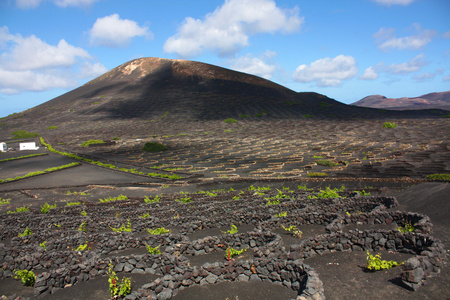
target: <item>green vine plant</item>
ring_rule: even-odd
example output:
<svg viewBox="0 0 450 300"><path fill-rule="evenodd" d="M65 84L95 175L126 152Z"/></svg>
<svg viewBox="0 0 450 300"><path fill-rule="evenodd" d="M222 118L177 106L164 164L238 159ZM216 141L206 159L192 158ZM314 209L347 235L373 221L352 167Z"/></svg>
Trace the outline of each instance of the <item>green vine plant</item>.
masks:
<svg viewBox="0 0 450 300"><path fill-rule="evenodd" d="M86 227L87 221L83 222L82 222L77 230L81 232L85 232L87 231Z"/></svg>
<svg viewBox="0 0 450 300"><path fill-rule="evenodd" d="M124 195L120 195L116 197L111 197L103 199L99 199L100 203L104 203L118 201L128 200L128 197Z"/></svg>
<svg viewBox="0 0 450 300"><path fill-rule="evenodd" d="M320 190L317 194L317 196L313 195L309 195L308 198L308 199L327 198L341 198L341 197L338 192L343 191L343 188L345 189L345 187L341 187L340 189L335 188L333 189L329 188L331 187L326 187L326 189L324 190Z"/></svg>
<svg viewBox="0 0 450 300"><path fill-rule="evenodd" d="M190 197L186 197L184 198L180 198L175 200L175 201L184 203L184 204L192 202L191 198Z"/></svg>
<svg viewBox="0 0 450 300"><path fill-rule="evenodd" d="M91 247L89 242L88 244L87 240L85 244L82 244L80 245L76 248L72 248L73 251L80 251L91 250Z"/></svg>
<svg viewBox="0 0 450 300"><path fill-rule="evenodd" d="M161 251L159 250L160 246L159 244L157 247L151 247L150 245L146 244L146 247L149 254L157 255L161 254Z"/></svg>
<svg viewBox="0 0 450 300"><path fill-rule="evenodd" d="M108 271L109 279L108 278L109 285L109 289L112 297L115 299L115 296L123 297L131 293L131 279L127 277L122 278L122 282L119 282L117 275L113 269L114 268L112 264L110 262Z"/></svg>
<svg viewBox="0 0 450 300"><path fill-rule="evenodd" d="M33 233L27 226L26 228L23 233L22 233L17 236L22 237L28 236L33 234Z"/></svg>
<svg viewBox="0 0 450 300"><path fill-rule="evenodd" d="M147 196L145 196L144 201L144 202L148 204L152 203L156 203L160 201L160 197L158 195L156 196L152 199Z"/></svg>
<svg viewBox="0 0 450 300"><path fill-rule="evenodd" d="M68 202L67 201L66 206L76 206L81 204L81 202Z"/></svg>
<svg viewBox="0 0 450 300"><path fill-rule="evenodd" d="M231 229L226 231L222 231L222 233L234 234L238 232L237 226L233 224L231 225Z"/></svg>
<svg viewBox="0 0 450 300"><path fill-rule="evenodd" d="M379 253L374 256L368 251L367 252L367 260L366 269L370 271L375 271L393 268L393 267L404 264L404 262L400 262L392 261L381 260L381 254Z"/></svg>
<svg viewBox="0 0 450 300"><path fill-rule="evenodd" d="M301 238L303 233L303 232L298 229L297 228L295 225L291 225L290 227L286 227L282 225L283 229L286 231L288 231L293 235L299 238Z"/></svg>
<svg viewBox="0 0 450 300"><path fill-rule="evenodd" d="M280 212L280 213L275 215L276 218L285 217L287 216L287 212L285 210L284 212Z"/></svg>
<svg viewBox="0 0 450 300"><path fill-rule="evenodd" d="M405 226L403 227L399 227L398 229L401 233L414 232L416 230L415 226L412 225L409 221L405 221Z"/></svg>
<svg viewBox="0 0 450 300"><path fill-rule="evenodd" d="M272 200L274 201L268 200L266 204L266 206L275 205L276 205L280 204L280 200Z"/></svg>
<svg viewBox="0 0 450 300"><path fill-rule="evenodd" d="M52 205L50 205L46 202L45 204L41 206L41 213L45 214L49 212L51 208L52 209L53 209L57 207L57 205L56 204Z"/></svg>
<svg viewBox="0 0 450 300"><path fill-rule="evenodd" d="M4 199L0 197L0 205L10 204L10 200L12 199Z"/></svg>
<svg viewBox="0 0 450 300"><path fill-rule="evenodd" d="M170 228L169 230L164 228L165 227L159 227L161 228L151 229L147 229L147 232L152 235L157 235L169 233L171 232Z"/></svg>
<svg viewBox="0 0 450 300"><path fill-rule="evenodd" d="M132 232L131 224L129 218L127 221L127 226L126 226L123 224L118 228L109 227L115 232Z"/></svg>
<svg viewBox="0 0 450 300"><path fill-rule="evenodd" d="M150 217L150 214L148 213L143 213L143 214L138 217L141 218L146 218Z"/></svg>
<svg viewBox="0 0 450 300"><path fill-rule="evenodd" d="M87 212L84 210L80 212L81 215L86 216L87 216Z"/></svg>
<svg viewBox="0 0 450 300"><path fill-rule="evenodd" d="M47 241L45 241L39 244L41 248L43 248L44 251L46 251L46 245Z"/></svg>
<svg viewBox="0 0 450 300"><path fill-rule="evenodd" d="M28 212L31 210L27 207L18 207L17 206L16 211L8 211L7 214L20 213L24 212Z"/></svg>
<svg viewBox="0 0 450 300"><path fill-rule="evenodd" d="M14 279L20 279L23 285L28 286L34 286L34 284L36 280L36 276L34 273L34 272L26 270L14 270Z"/></svg>
<svg viewBox="0 0 450 300"><path fill-rule="evenodd" d="M235 256L241 255L243 253L249 249L247 248L239 250L229 247L226 250L225 257L226 259L233 258Z"/></svg>

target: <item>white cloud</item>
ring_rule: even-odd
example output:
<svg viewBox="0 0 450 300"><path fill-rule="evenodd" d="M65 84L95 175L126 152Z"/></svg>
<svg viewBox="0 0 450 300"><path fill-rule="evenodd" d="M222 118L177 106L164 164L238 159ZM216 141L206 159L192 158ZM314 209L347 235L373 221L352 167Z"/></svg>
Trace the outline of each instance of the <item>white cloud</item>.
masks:
<svg viewBox="0 0 450 300"><path fill-rule="evenodd" d="M24 91L43 91L55 88L69 88L76 85L77 81L63 74L53 74L45 72L21 71L11 71L0 68L0 93L11 94L18 94Z"/></svg>
<svg viewBox="0 0 450 300"><path fill-rule="evenodd" d="M423 66L427 65L427 62L424 61L425 56L422 54L420 54L407 62L399 64L394 63L389 66L388 66L386 70L390 73L395 74L407 74L419 71Z"/></svg>
<svg viewBox="0 0 450 300"><path fill-rule="evenodd" d="M152 33L148 29L148 27L141 27L134 21L126 19L121 19L117 13L103 18L98 18L90 31L90 41L92 45L114 47L120 47L128 45L133 37L144 36L148 38L153 38Z"/></svg>
<svg viewBox="0 0 450 300"><path fill-rule="evenodd" d="M61 7L76 6L88 6L98 1L99 0L53 0L55 4Z"/></svg>
<svg viewBox="0 0 450 300"><path fill-rule="evenodd" d="M23 70L28 70L53 67L61 67L70 66L76 63L77 58L84 58L89 59L91 58L87 51L81 48L70 45L63 39L55 46L50 45L33 35L25 38L19 35L10 35L7 28L3 26L0 30L1 31L0 36L7 38L2 41L12 44L9 52L3 52L0 56L0 64L8 69Z"/></svg>
<svg viewBox="0 0 450 300"><path fill-rule="evenodd" d="M437 32L433 30L421 29L420 24L413 24L413 26L418 33L415 35L397 38L395 35L395 29L391 28L381 28L374 36L378 44L379 49L383 51L387 51L391 49L406 50L415 50L420 49L432 41L433 37L436 36Z"/></svg>
<svg viewBox="0 0 450 300"><path fill-rule="evenodd" d="M98 1L99 0L52 0L53 3L58 6L63 7L74 6L78 6L80 7L92 5L94 3ZM39 6L43 0L16 0L16 6L22 9L24 9L35 8Z"/></svg>
<svg viewBox="0 0 450 300"><path fill-rule="evenodd" d="M432 79L435 78L436 74L437 73L424 73L422 74L413 76L413 79L417 81L418 82L424 82Z"/></svg>
<svg viewBox="0 0 450 300"><path fill-rule="evenodd" d="M78 76L80 78L94 78L107 72L108 70L104 65L98 62L94 63L93 63L87 61L83 62L83 63L80 68L80 72Z"/></svg>
<svg viewBox="0 0 450 300"><path fill-rule="evenodd" d="M340 55L334 58L322 58L308 65L301 65L294 71L293 77L295 81L304 82L311 82L315 81L318 86L339 86L342 80L350 79L357 75L358 70L355 59L351 56Z"/></svg>
<svg viewBox="0 0 450 300"><path fill-rule="evenodd" d="M16 0L16 6L22 9L24 9L35 8L39 6L42 0Z"/></svg>
<svg viewBox="0 0 450 300"><path fill-rule="evenodd" d="M78 82L76 78L88 78L95 75L96 72L104 71L99 63L93 63L87 62L93 59L87 51L81 48L70 45L64 40L60 40L56 46L48 44L35 36L22 37L20 34L10 34L8 28L5 26L0 28L0 46L5 49L0 56L0 93L15 94L27 91L42 91L57 88L70 88L76 86ZM76 70L80 61L82 64L79 71ZM86 72L89 68L91 73Z"/></svg>
<svg viewBox="0 0 450 300"><path fill-rule="evenodd" d="M450 81L450 75L446 76L444 76L443 79L443 81Z"/></svg>
<svg viewBox="0 0 450 300"><path fill-rule="evenodd" d="M259 57L256 57L250 54L237 58L229 60L231 64L230 67L231 69L242 72L259 76L267 79L271 79L276 69L276 65L270 62L270 59L275 56L277 52L268 51Z"/></svg>
<svg viewBox="0 0 450 300"><path fill-rule="evenodd" d="M410 4L416 0L371 0L376 3L389 6L394 5L402 5L406 6Z"/></svg>
<svg viewBox="0 0 450 300"><path fill-rule="evenodd" d="M449 39L450 39L450 31L446 31L448 32L444 32L442 36L444 37L442 38Z"/></svg>
<svg viewBox="0 0 450 300"><path fill-rule="evenodd" d="M206 15L203 20L188 17L178 30L178 33L167 40L164 46L164 50L169 53L175 53L179 56L185 58L195 56L200 54L206 50L210 50L218 53L222 56L230 55L249 44L249 36L253 34L262 33L273 33L277 32L290 33L299 30L304 18L299 16L299 12L298 8L287 10L280 9L273 0L226 0L224 4L213 12Z"/></svg>
<svg viewBox="0 0 450 300"><path fill-rule="evenodd" d="M359 79L366 80L373 80L378 78L378 74L375 69L371 66L365 70L363 75L359 76Z"/></svg>

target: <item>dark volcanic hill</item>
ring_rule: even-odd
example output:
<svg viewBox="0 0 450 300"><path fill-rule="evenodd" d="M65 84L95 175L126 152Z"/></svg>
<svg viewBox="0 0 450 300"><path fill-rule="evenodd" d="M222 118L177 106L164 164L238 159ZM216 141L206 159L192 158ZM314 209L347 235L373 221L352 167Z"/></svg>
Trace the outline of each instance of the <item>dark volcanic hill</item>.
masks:
<svg viewBox="0 0 450 300"><path fill-rule="evenodd" d="M347 105L316 93L308 92L298 93L266 79L208 64L192 61L155 58L140 58L121 65L82 86L33 108L14 116L6 117L4 124L11 129L24 127L45 130L49 126L63 126L72 130L81 130L81 125L88 128L91 121L101 121L104 128L118 121L129 121L150 122L160 120L163 116L165 121L179 124L183 122L207 120L223 120L227 118L244 118L251 120L267 119L306 118L320 119L377 118L431 116L437 112L381 112L375 109ZM136 124L131 122L130 128ZM93 130L96 126L90 126Z"/></svg>
<svg viewBox="0 0 450 300"><path fill-rule="evenodd" d="M269 114L273 117L297 117L305 115L326 116L339 111L339 115L351 115L359 110L315 93L298 93L263 78L199 62L156 58L141 58L126 63L114 69L78 88L36 107L35 111L43 111L47 118L73 118L80 117L92 119L115 118L136 118L153 119L165 114L172 116L180 116L188 120L220 119L245 115L252 117L256 114ZM48 115L48 110L53 110L52 115Z"/></svg>
<svg viewBox="0 0 450 300"><path fill-rule="evenodd" d="M368 96L356 102L352 103L352 105L365 107L400 110L423 109L430 109L434 108L450 110L450 90L445 92L430 93L417 97L387 98L381 95L374 95Z"/></svg>

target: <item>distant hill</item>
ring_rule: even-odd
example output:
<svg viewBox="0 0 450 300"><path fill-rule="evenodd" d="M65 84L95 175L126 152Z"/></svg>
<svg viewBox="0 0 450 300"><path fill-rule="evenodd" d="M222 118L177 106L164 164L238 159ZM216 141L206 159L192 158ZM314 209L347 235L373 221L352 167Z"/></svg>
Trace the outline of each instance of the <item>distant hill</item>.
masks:
<svg viewBox="0 0 450 300"><path fill-rule="evenodd" d="M380 95L374 95L368 96L358 101L351 104L355 106L375 108L398 110L406 110L429 109L436 108L441 109L450 110L450 90L445 92L439 92L426 94L418 97L387 98L387 97Z"/></svg>
<svg viewBox="0 0 450 300"><path fill-rule="evenodd" d="M213 120L221 121L229 118L260 121L272 119L339 119L344 120L352 118L365 119L370 118L437 117L443 113L416 111L395 111L383 112L376 109L347 105L314 92L296 92L273 82L260 77L204 63L185 60L177 60L157 58L140 58L121 65L91 81L71 91L35 107L14 115L3 118L0 127L11 132L15 129L26 129L38 132L44 132L49 135L65 132L91 132L93 136L98 128L105 128L112 133L114 128L120 128L126 124L127 128L161 126L165 123L182 127L193 122ZM57 131L46 130L50 127L58 127Z"/></svg>

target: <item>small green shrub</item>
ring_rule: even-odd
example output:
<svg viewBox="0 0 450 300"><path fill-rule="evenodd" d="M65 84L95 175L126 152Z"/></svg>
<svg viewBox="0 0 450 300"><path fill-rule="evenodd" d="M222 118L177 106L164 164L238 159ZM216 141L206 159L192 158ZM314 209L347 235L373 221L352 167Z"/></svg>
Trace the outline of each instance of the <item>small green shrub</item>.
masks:
<svg viewBox="0 0 450 300"><path fill-rule="evenodd" d="M239 122L235 119L232 118L228 118L223 121L226 123L237 123Z"/></svg>
<svg viewBox="0 0 450 300"><path fill-rule="evenodd" d="M12 138L16 139L31 138L39 136L39 134L38 133L28 132L24 130L16 130L11 134L15 136Z"/></svg>
<svg viewBox="0 0 450 300"><path fill-rule="evenodd" d="M57 206L56 204L52 205L50 205L46 202L45 204L41 206L41 213L45 214L48 213L49 210L52 209L56 208Z"/></svg>
<svg viewBox="0 0 450 300"><path fill-rule="evenodd" d="M10 204L10 200L12 199L2 199L0 196L0 205Z"/></svg>
<svg viewBox="0 0 450 300"><path fill-rule="evenodd" d="M313 115L307 114L305 114L304 117L307 118L313 118Z"/></svg>
<svg viewBox="0 0 450 300"><path fill-rule="evenodd" d="M450 174L430 174L432 175L428 175L427 174L426 179L432 180L449 181L450 181Z"/></svg>
<svg viewBox="0 0 450 300"><path fill-rule="evenodd" d="M119 140L119 137L115 137L113 138L111 139L113 140Z"/></svg>
<svg viewBox="0 0 450 300"><path fill-rule="evenodd" d="M239 118L244 119L249 117L249 115L243 114L242 113L239 117Z"/></svg>
<svg viewBox="0 0 450 300"><path fill-rule="evenodd" d="M160 197L158 195L156 196L152 199L151 199L147 196L144 197L144 202L148 204L151 203L156 203L160 201Z"/></svg>
<svg viewBox="0 0 450 300"><path fill-rule="evenodd" d="M257 113L253 116L257 117L261 117L264 115L261 113Z"/></svg>
<svg viewBox="0 0 450 300"><path fill-rule="evenodd" d="M315 161L317 165L325 166L329 167L333 167L338 165L339 164L335 162L330 160L317 160Z"/></svg>
<svg viewBox="0 0 450 300"><path fill-rule="evenodd" d="M231 225L231 229L226 231L222 231L222 233L234 234L238 232L237 226L233 224Z"/></svg>
<svg viewBox="0 0 450 300"><path fill-rule="evenodd" d="M146 244L147 252L148 250L149 254L157 255L161 254L161 251L159 250L160 246L160 245L156 247L151 247L151 246Z"/></svg>
<svg viewBox="0 0 450 300"><path fill-rule="evenodd" d="M340 198L339 194L338 193L339 190L337 189L331 189L330 187L326 187L326 189L324 190L320 190L317 194L318 197L321 198Z"/></svg>
<svg viewBox="0 0 450 300"><path fill-rule="evenodd" d="M43 248L44 251L46 251L46 245L47 241L43 241L45 242L42 242L38 245L42 248Z"/></svg>
<svg viewBox="0 0 450 300"><path fill-rule="evenodd" d="M168 147L162 144L155 142L148 142L144 144L143 150L149 152L159 152L168 150Z"/></svg>
<svg viewBox="0 0 450 300"><path fill-rule="evenodd" d="M152 235L158 235L163 234L170 233L171 230L166 229L163 227L159 227L161 228L151 229L147 229L147 232Z"/></svg>
<svg viewBox="0 0 450 300"><path fill-rule="evenodd" d="M192 202L191 198L189 197L183 197L185 198L180 198L175 200L175 201L184 203L184 204Z"/></svg>
<svg viewBox="0 0 450 300"><path fill-rule="evenodd" d="M399 227L398 229L401 233L414 232L416 230L415 226L412 225L409 221L405 221L405 226L403 227Z"/></svg>
<svg viewBox="0 0 450 300"><path fill-rule="evenodd" d="M8 211L7 214L18 213L25 212L29 212L29 208L27 207L18 207L17 206L16 211Z"/></svg>
<svg viewBox="0 0 450 300"><path fill-rule="evenodd" d="M371 255L369 251L367 251L367 260L366 269L370 271L375 271L387 269L400 265L401 265L405 262L401 262L391 261L381 260L381 254L379 253L375 255L376 256Z"/></svg>
<svg viewBox="0 0 450 300"><path fill-rule="evenodd" d="M68 202L67 201L66 206L76 206L81 204L81 202Z"/></svg>
<svg viewBox="0 0 450 300"><path fill-rule="evenodd" d="M279 218L282 217L286 217L287 216L287 212L285 210L284 212L280 212L280 213L275 215L275 217Z"/></svg>
<svg viewBox="0 0 450 300"><path fill-rule="evenodd" d="M58 126L50 126L46 129L49 130L53 130L58 128Z"/></svg>
<svg viewBox="0 0 450 300"><path fill-rule="evenodd" d="M308 175L308 177L327 177L328 175L328 173L322 172L309 172Z"/></svg>
<svg viewBox="0 0 450 300"><path fill-rule="evenodd" d="M123 278L121 282L119 282L118 278L114 270L113 271L114 267L110 262L108 271L109 279L108 278L110 293L112 298L116 298L115 296L123 297L131 293L131 279L126 277Z"/></svg>
<svg viewBox="0 0 450 300"><path fill-rule="evenodd" d="M132 232L132 230L130 220L127 220L127 226L126 226L123 224L118 228L109 227L115 232Z"/></svg>
<svg viewBox="0 0 450 300"><path fill-rule="evenodd" d="M86 227L87 221L83 222L82 222L77 230L81 232L85 232L87 231Z"/></svg>
<svg viewBox="0 0 450 300"><path fill-rule="evenodd" d="M102 140L90 140L83 142L81 145L81 146L86 147L88 147L89 145L100 144L106 143Z"/></svg>
<svg viewBox="0 0 450 300"><path fill-rule="evenodd" d="M390 122L385 122L382 127L385 128L396 128L398 125L396 123Z"/></svg>
<svg viewBox="0 0 450 300"><path fill-rule="evenodd" d="M249 249L247 248L246 248L239 250L229 247L226 250L225 254L225 258L228 259L230 259L234 257L235 256L240 255Z"/></svg>
<svg viewBox="0 0 450 300"><path fill-rule="evenodd" d="M87 248L87 250L91 250L89 245L87 241L85 242L87 243L79 245L77 248L72 248L73 251L85 251Z"/></svg>
<svg viewBox="0 0 450 300"><path fill-rule="evenodd" d="M275 205L276 205L280 204L280 200L272 200L274 201L268 200L266 204L266 206Z"/></svg>
<svg viewBox="0 0 450 300"><path fill-rule="evenodd" d="M289 231L290 232L295 236L301 238L303 233L303 232L298 229L297 228L295 225L291 225L290 227L286 227L282 225L282 226L285 231Z"/></svg>
<svg viewBox="0 0 450 300"><path fill-rule="evenodd" d="M26 228L23 233L22 233L17 236L22 237L28 236L33 234L33 233L27 226Z"/></svg>
<svg viewBox="0 0 450 300"><path fill-rule="evenodd" d="M33 286L35 282L36 278L36 276L32 271L24 270L14 270L14 279L20 279L23 285L28 286Z"/></svg>
<svg viewBox="0 0 450 300"><path fill-rule="evenodd" d="M120 194L122 195L120 195L116 197L111 197L103 199L99 199L100 203L104 203L118 201L128 200L128 197L124 195Z"/></svg>

